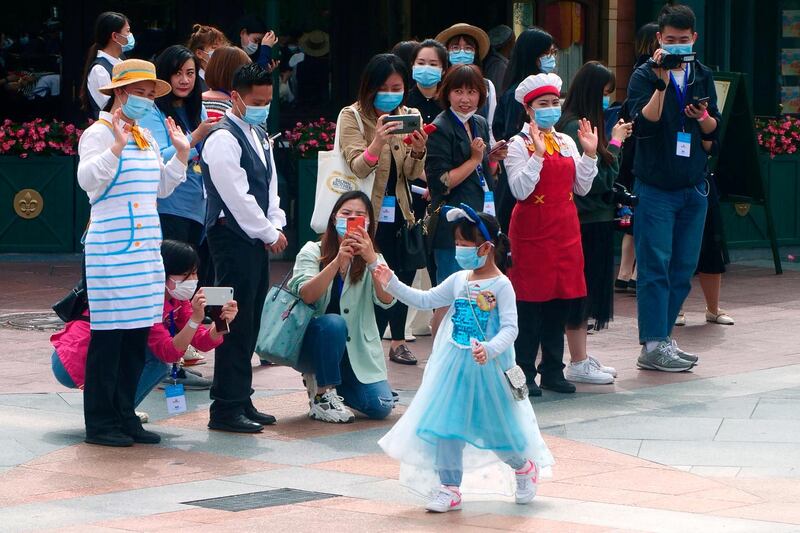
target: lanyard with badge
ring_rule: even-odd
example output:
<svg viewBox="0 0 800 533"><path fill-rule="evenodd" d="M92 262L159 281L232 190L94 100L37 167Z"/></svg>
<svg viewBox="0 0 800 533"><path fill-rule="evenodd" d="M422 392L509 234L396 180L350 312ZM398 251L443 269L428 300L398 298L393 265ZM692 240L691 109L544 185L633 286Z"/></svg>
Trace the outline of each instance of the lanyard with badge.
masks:
<svg viewBox="0 0 800 533"><path fill-rule="evenodd" d="M179 369L177 363L173 363L170 374L173 383L165 387L165 395L167 406L167 410L169 414L179 414L187 411L186 397L183 384L177 383ZM176 334L176 326L173 309L169 314L169 326L170 336L174 338Z"/></svg>
<svg viewBox="0 0 800 533"><path fill-rule="evenodd" d="M687 90L688 66L686 66L684 72L682 87L679 86L671 71L669 74L670 81L675 89L676 95L680 111L681 131L677 132L676 155L680 157L690 157L691 153L691 134L685 131L685 107L687 99Z"/></svg>
<svg viewBox="0 0 800 533"><path fill-rule="evenodd" d="M476 166L476 172L480 180L480 184L484 194L484 199L482 211L490 215L494 216L496 215L495 202L493 192L489 188L481 162ZM466 124L462 122L452 110L450 112L453 117L464 129L470 137ZM472 132L475 132L474 119L471 116L470 120ZM472 137L474 138L474 133Z"/></svg>

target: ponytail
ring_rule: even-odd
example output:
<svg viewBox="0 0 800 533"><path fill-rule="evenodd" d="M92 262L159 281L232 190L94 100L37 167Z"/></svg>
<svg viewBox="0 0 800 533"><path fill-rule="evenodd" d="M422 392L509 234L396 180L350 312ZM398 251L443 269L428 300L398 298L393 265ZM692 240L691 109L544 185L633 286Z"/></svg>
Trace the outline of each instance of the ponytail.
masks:
<svg viewBox="0 0 800 533"><path fill-rule="evenodd" d="M498 268L505 274L512 265L511 248L511 244L508 235L499 231L493 240L495 252L495 262Z"/></svg>
<svg viewBox="0 0 800 533"><path fill-rule="evenodd" d="M113 33L118 33L130 22L124 14L115 12L103 12L96 18L94 29L94 40L87 53L83 74L83 78L79 97L82 109L87 112L91 109L90 100L91 96L88 89L88 77L98 52L107 46Z"/></svg>

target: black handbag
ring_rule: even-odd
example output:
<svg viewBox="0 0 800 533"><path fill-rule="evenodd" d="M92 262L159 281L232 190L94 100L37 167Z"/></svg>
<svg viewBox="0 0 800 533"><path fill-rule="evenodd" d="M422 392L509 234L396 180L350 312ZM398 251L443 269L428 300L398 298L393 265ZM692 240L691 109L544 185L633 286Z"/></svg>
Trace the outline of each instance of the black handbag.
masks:
<svg viewBox="0 0 800 533"><path fill-rule="evenodd" d="M66 323L75 320L83 320L87 318L83 316L89 306L85 280L81 279L65 297L52 306L53 311L57 314L60 319Z"/></svg>
<svg viewBox="0 0 800 533"><path fill-rule="evenodd" d="M406 221L397 232L397 256L398 260L397 269L404 272L412 272L427 266L426 229L423 221L417 221L410 223ZM410 189L406 180L406 190L410 207L412 203Z"/></svg>

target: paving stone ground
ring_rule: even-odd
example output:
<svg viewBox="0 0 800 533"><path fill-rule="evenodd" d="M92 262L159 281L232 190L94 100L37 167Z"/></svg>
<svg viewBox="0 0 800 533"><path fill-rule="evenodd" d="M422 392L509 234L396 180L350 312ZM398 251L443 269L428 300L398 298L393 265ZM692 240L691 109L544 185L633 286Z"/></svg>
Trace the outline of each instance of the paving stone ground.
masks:
<svg viewBox="0 0 800 533"><path fill-rule="evenodd" d="M800 531L800 346L797 333L800 274L791 264L784 275L775 277L764 260L748 260L732 266L723 286L723 306L737 321L733 327L705 324L699 288L686 303L688 325L675 331L681 345L701 355L701 364L688 374L665 374L636 370L635 297L619 294L615 303L616 317L609 330L590 336L590 352L620 372L614 386L579 386L577 395L548 394L533 402L539 423L556 460L552 478L543 481L534 504L519 507L510 501L466 499L463 511L441 515L425 514L421 501L398 485L399 465L382 454L376 443L403 411L419 385L431 342L423 336L410 346L422 363L412 368L389 363L391 385L400 392L401 404L389 419L378 423L361 418L347 426L328 425L307 419L305 392L299 375L287 368L254 366L255 404L278 417L280 423L253 437L207 431L208 392L189 392L187 414L168 417L160 391L153 391L141 406L151 417L150 429L163 435L162 445L110 449L83 444L82 393L62 388L51 376L49 332L0 328L0 531L315 531L335 529L346 531L533 531L544 532L673 531L778 532ZM11 313L44 313L73 284L80 266L73 258L0 258L4 279L0 299L0 318ZM199 507L185 502L286 488L333 494L333 498L234 512ZM278 279L290 265L278 263L272 274ZM213 373L213 354L209 354L203 373Z"/></svg>

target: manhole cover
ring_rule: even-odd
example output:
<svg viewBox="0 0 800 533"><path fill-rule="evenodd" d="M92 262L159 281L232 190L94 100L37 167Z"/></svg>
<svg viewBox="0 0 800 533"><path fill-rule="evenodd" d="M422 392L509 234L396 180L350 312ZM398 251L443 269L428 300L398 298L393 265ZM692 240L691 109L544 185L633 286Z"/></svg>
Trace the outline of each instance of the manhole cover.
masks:
<svg viewBox="0 0 800 533"><path fill-rule="evenodd" d="M37 331L57 331L63 328L64 324L58 316L52 313L22 313L4 314L0 315L0 327L11 329Z"/></svg>
<svg viewBox="0 0 800 533"><path fill-rule="evenodd" d="M180 502L185 505L190 505L219 510L235 512L254 509L286 505L311 501L327 499L337 497L338 495L285 488L275 490L263 491L185 502Z"/></svg>

